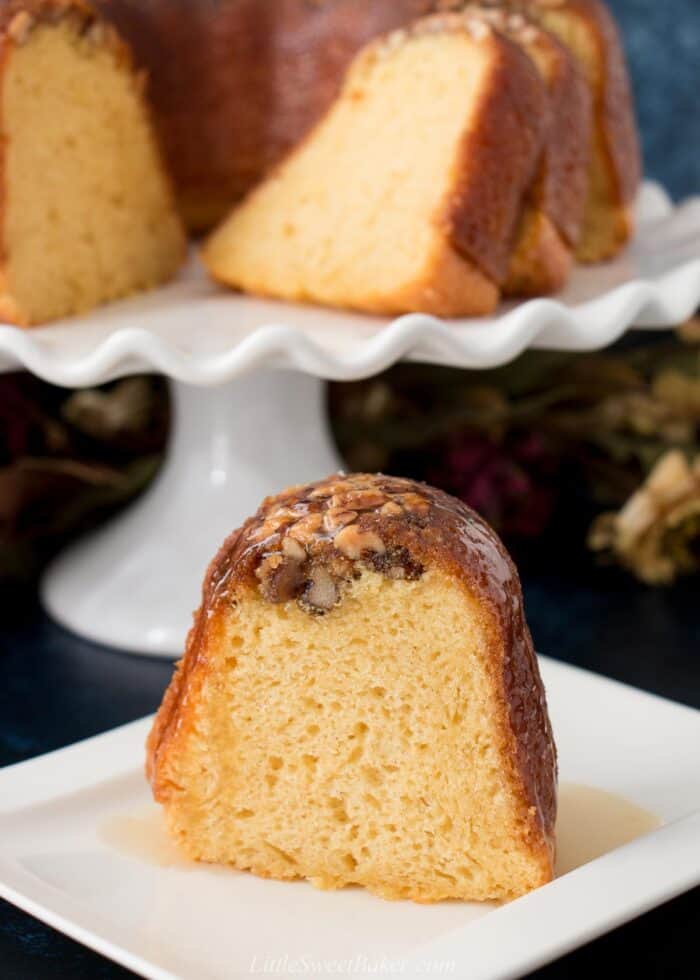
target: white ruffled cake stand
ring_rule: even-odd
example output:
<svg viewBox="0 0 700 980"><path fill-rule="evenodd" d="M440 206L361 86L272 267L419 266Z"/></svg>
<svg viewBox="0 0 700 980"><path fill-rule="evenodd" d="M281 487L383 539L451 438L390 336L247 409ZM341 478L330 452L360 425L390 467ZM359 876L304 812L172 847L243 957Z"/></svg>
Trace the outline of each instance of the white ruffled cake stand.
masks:
<svg viewBox="0 0 700 980"><path fill-rule="evenodd" d="M110 523L67 549L50 567L41 585L44 604L57 621L80 635L121 650L168 657L181 653L206 565L226 535L254 510L263 496L290 484L322 477L341 466L325 420L322 379L353 380L371 376L402 359L477 369L505 364L529 347L577 351L605 348L631 327L673 326L690 317L700 302L700 197L675 208L658 185L646 184L639 200L639 231L625 255L603 266L577 269L566 291L556 298L504 305L493 318L445 323L417 313L391 321L354 314L259 300L224 292L208 281L194 257L176 282L149 294L105 307L83 317L27 331L0 325L0 370L23 368L52 383L72 387L95 385L135 372L154 371L171 378L174 422L165 465L147 493Z"/></svg>

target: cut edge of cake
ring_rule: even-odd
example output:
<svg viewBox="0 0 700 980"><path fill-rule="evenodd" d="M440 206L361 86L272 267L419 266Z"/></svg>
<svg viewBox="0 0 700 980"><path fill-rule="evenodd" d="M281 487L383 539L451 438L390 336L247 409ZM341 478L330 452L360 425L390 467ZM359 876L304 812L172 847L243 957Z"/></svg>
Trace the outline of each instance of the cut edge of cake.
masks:
<svg viewBox="0 0 700 980"><path fill-rule="evenodd" d="M522 48L539 71L547 90L547 115L546 132L538 168L524 203L504 288L505 296L532 296L556 292L566 284L574 262L574 252L580 236L587 190L591 135L591 98L587 84L573 56L561 42L524 13L478 1L460 4L459 9L485 21Z"/></svg>

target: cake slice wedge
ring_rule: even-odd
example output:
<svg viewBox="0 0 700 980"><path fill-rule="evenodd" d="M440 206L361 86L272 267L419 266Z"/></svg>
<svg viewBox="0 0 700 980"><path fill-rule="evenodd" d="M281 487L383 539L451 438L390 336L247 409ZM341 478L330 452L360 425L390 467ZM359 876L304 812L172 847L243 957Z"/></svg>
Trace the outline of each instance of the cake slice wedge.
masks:
<svg viewBox="0 0 700 980"><path fill-rule="evenodd" d="M593 99L593 123L588 191L581 237L576 255L580 262L595 263L615 256L634 233L634 208L641 178L641 159L631 86L624 51L616 24L608 6L601 0L520 0L528 14L557 36L572 52L585 74Z"/></svg>
<svg viewBox="0 0 700 980"><path fill-rule="evenodd" d="M229 537L211 564L184 657L169 686L147 742L147 773L173 839L190 859L224 864L265 877L307 880L326 890L357 884L385 898L420 900L510 900L552 880L556 799L556 755L543 687L526 622L517 571L494 532L463 503L421 483L378 474L335 475L318 483L294 487L264 501L257 513Z"/></svg>
<svg viewBox="0 0 700 980"><path fill-rule="evenodd" d="M100 20L82 0L29 0L2 4L0 18L0 319L25 326L80 313L102 303L159 284L173 275L184 258L186 242L144 100L144 79L132 68L129 52L111 27Z"/></svg>
<svg viewBox="0 0 700 980"><path fill-rule="evenodd" d="M419 311L449 317L489 313L496 306L508 268L523 200L535 172L545 132L547 91L535 67L521 49L480 19L457 13L428 17L367 47L353 63L337 101L304 142L237 207L206 243L202 256L211 275L222 283L251 293L385 314Z"/></svg>
<svg viewBox="0 0 700 980"><path fill-rule="evenodd" d="M548 92L546 132L538 168L523 206L504 291L507 295L532 296L554 292L565 285L574 262L575 251L579 241L587 194L592 122L591 97L585 77L569 50L549 32L545 30L523 12L495 7L487 3L467 3L460 8L474 17L481 18L521 47L538 69Z"/></svg>
<svg viewBox="0 0 700 980"><path fill-rule="evenodd" d="M633 234L635 222L634 208L641 179L641 158L631 85L621 38L609 7L603 0L480 0L481 5L514 13L525 14L553 34L570 50L586 79L592 97L593 113L587 195L582 228L576 256L580 262L595 263L614 257ZM439 8L447 11L461 8L464 0L438 0Z"/></svg>

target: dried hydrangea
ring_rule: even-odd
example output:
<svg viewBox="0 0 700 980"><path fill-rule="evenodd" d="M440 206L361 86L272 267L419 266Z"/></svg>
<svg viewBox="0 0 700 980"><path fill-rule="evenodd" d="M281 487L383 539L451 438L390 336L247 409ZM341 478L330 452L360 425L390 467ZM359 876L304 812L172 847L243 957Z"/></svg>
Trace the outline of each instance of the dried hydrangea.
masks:
<svg viewBox="0 0 700 980"><path fill-rule="evenodd" d="M700 570L700 455L691 464L680 450L671 450L661 457L643 484L618 513L604 513L595 520L589 535L589 546L595 550L609 553L636 574L639 579L651 585L670 584L680 575Z"/></svg>

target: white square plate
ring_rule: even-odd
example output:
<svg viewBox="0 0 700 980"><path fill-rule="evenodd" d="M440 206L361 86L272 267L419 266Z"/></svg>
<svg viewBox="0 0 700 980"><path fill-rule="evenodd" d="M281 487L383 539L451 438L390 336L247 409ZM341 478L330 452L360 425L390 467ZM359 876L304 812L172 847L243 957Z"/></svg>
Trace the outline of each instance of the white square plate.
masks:
<svg viewBox="0 0 700 980"><path fill-rule="evenodd" d="M541 660L559 752L562 805L561 846L570 864L572 845L593 859L534 893L500 908L455 902L430 906L383 901L355 888L327 894L304 883L265 881L229 870L188 864L173 857L164 838L142 774L143 744L151 720L143 720L60 751L0 771L0 895L80 941L147 977L226 980L263 973L328 975L469 975L470 980L495 980L525 973L700 882L700 713L551 660ZM652 823L607 792L654 813L664 825L647 833Z"/></svg>

